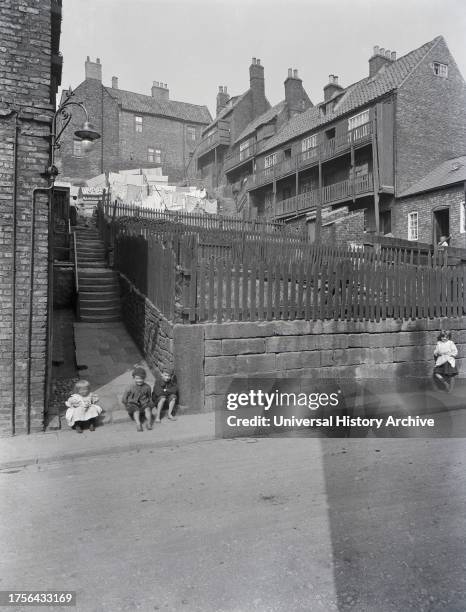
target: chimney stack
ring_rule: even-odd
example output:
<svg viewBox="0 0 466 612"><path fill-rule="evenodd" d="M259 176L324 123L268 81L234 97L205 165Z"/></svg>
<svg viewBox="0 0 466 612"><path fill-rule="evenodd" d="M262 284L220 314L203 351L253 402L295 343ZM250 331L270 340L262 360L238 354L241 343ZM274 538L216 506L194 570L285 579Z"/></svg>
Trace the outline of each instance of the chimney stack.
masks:
<svg viewBox="0 0 466 612"><path fill-rule="evenodd" d="M114 76L112 78L112 88L114 89L118 89L118 77Z"/></svg>
<svg viewBox="0 0 466 612"><path fill-rule="evenodd" d="M377 45L373 47L373 54L369 61L369 76L371 77L375 75L383 66L392 64L396 59L396 52L388 49L382 48Z"/></svg>
<svg viewBox="0 0 466 612"><path fill-rule="evenodd" d="M217 94L216 103L216 114L218 115L221 111L224 107L225 108L229 101L230 97L228 93L227 92L227 86L219 86L219 90Z"/></svg>
<svg viewBox="0 0 466 612"><path fill-rule="evenodd" d="M344 89L338 82L338 76L331 74L329 77L329 81L327 85L325 85L323 89L324 93L324 101L326 102L330 100L337 95Z"/></svg>
<svg viewBox="0 0 466 612"><path fill-rule="evenodd" d="M288 116L290 117L305 110L313 105L312 104L303 87L302 82L298 75L298 70L290 68L288 70L288 75L284 83L285 89L285 99L288 111Z"/></svg>
<svg viewBox="0 0 466 612"><path fill-rule="evenodd" d="M151 90L151 94L153 98L162 101L169 101L169 90L166 83L159 82L154 80Z"/></svg>
<svg viewBox="0 0 466 612"><path fill-rule="evenodd" d="M88 55L85 64L85 79L93 79L102 82L102 67L100 62L100 58L96 58L96 61L93 63Z"/></svg>
<svg viewBox="0 0 466 612"><path fill-rule="evenodd" d="M264 68L261 64L261 60L253 57L249 70L250 78L250 88L252 96L253 112L253 117L256 117L264 113L267 108L265 92Z"/></svg>

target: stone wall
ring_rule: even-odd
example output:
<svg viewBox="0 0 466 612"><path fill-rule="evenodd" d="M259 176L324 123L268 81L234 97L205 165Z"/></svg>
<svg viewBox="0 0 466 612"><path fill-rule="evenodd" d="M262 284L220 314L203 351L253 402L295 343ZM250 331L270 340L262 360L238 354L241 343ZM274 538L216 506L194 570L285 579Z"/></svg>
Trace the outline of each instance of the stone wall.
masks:
<svg viewBox="0 0 466 612"><path fill-rule="evenodd" d="M422 377L431 376L433 365L433 353L439 330L445 328L452 330L454 340L457 344L460 357L457 362L463 371L466 362L466 334L466 317L456 319L443 319L404 321L389 320L380 322L304 321L246 322L198 325L175 325L174 334L176 339L174 357L177 369L181 373L193 367L196 373L188 375L188 388L184 388L182 398L186 411L193 412L201 410L210 411L223 405L225 394L234 377L260 376L289 377L321 377L376 378L391 379L411 376Z"/></svg>
<svg viewBox="0 0 466 612"><path fill-rule="evenodd" d="M154 371L172 367L174 363L173 338L173 326L143 294L139 292L125 276L120 275L121 303L123 320L130 334L146 360L153 373Z"/></svg>

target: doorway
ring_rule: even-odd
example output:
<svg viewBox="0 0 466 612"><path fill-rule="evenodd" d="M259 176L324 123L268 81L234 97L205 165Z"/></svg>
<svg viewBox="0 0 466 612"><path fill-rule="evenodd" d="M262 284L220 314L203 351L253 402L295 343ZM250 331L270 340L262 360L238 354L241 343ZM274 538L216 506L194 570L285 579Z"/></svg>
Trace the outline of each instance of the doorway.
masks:
<svg viewBox="0 0 466 612"><path fill-rule="evenodd" d="M443 208L433 212L433 241L434 245L438 244L441 236L450 236L449 208Z"/></svg>

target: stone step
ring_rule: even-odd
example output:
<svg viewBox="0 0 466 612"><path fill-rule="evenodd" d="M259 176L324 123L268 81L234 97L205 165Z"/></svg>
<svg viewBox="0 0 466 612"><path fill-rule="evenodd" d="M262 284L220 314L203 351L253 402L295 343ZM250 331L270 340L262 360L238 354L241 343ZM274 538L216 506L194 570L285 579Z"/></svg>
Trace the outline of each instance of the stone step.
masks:
<svg viewBox="0 0 466 612"><path fill-rule="evenodd" d="M108 301L120 301L120 294L116 291L112 291L106 292L98 291L100 292L94 291L96 292L85 290L87 291L80 291L80 300L89 301L103 302Z"/></svg>
<svg viewBox="0 0 466 612"><path fill-rule="evenodd" d="M109 315L112 316L116 314L120 314L121 312L120 304L109 306L101 306L93 307L80 304L80 315L82 316L86 315L87 316L99 315L105 316Z"/></svg>
<svg viewBox="0 0 466 612"><path fill-rule="evenodd" d="M80 318L82 322L94 323L98 323L115 322L121 320L121 316L116 314L114 315L82 315Z"/></svg>
<svg viewBox="0 0 466 612"><path fill-rule="evenodd" d="M106 252L107 251L103 248L97 247L91 248L79 247L75 250L77 250L78 256L81 255L99 255L105 256Z"/></svg>
<svg viewBox="0 0 466 612"><path fill-rule="evenodd" d="M81 313L85 313L90 314L96 312L103 312L116 311L120 312L121 308L120 301L118 297L112 299L102 300L84 299L81 295L79 301L80 309Z"/></svg>
<svg viewBox="0 0 466 612"><path fill-rule="evenodd" d="M87 267L91 268L92 267L98 268L102 268L102 265L106 263L103 261L87 261L87 260L80 262L78 258L78 268L82 267L86 268Z"/></svg>
<svg viewBox="0 0 466 612"><path fill-rule="evenodd" d="M113 271L105 269L100 268L96 268L95 272L91 269L87 270L85 269L80 270L78 274L78 278L83 280L88 279L93 279L98 282L103 281L110 279L117 281L118 279L117 275Z"/></svg>

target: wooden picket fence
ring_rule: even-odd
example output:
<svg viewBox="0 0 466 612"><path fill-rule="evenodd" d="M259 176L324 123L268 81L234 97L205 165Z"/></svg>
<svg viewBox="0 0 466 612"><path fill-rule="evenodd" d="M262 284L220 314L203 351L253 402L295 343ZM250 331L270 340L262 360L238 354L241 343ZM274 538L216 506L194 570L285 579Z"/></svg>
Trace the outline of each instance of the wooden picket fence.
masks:
<svg viewBox="0 0 466 612"><path fill-rule="evenodd" d="M462 316L465 311L466 274L462 267L422 267L401 263L367 263L363 259L345 260L330 258L320 265L301 262L268 264L260 262L247 266L229 259L195 262L187 276L183 301L186 318L192 323L200 322L293 320L297 319L312 320L378 321L388 319L408 319Z"/></svg>
<svg viewBox="0 0 466 612"><path fill-rule="evenodd" d="M114 267L121 272L170 320L189 323L236 321L311 320L377 321L387 319L407 319L462 316L466 311L466 266L449 264L448 250L429 250L407 246L369 245L352 248L313 244L301 237L229 231L218 228L203 228L162 223L149 224L137 222L115 221L111 224L103 214L98 219L99 227L109 247L114 249Z"/></svg>

